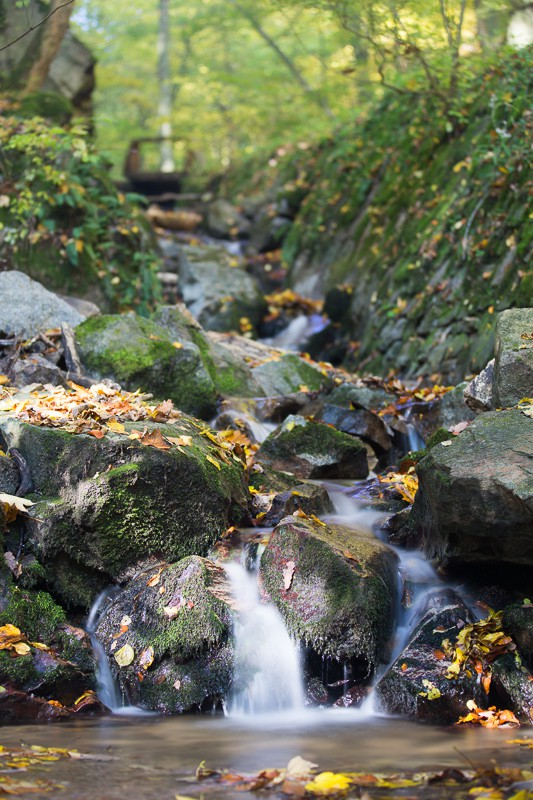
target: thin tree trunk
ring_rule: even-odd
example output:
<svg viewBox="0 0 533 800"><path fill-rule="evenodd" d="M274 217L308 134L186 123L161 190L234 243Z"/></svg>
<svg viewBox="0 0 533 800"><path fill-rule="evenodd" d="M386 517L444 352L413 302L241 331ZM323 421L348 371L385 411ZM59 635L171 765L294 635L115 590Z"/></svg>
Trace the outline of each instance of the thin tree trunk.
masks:
<svg viewBox="0 0 533 800"><path fill-rule="evenodd" d="M162 172L172 172L175 168L171 138L172 134L171 122L172 100L172 87L170 69L170 33L169 0L160 0L159 28L158 41L158 64L159 100L158 113L161 120L160 127L160 136L164 138L160 147L160 167Z"/></svg>
<svg viewBox="0 0 533 800"><path fill-rule="evenodd" d="M64 5L64 0L52 0L50 10L51 15L45 25L42 36L39 56L31 68L24 92L26 94L37 91L41 89L48 75L50 66L58 52L64 37L67 32L74 4Z"/></svg>
<svg viewBox="0 0 533 800"><path fill-rule="evenodd" d="M271 36L267 33L253 14L237 0L228 0L250 23L254 29L276 54L284 64L304 91L307 94L320 106L327 115L331 117L332 113L327 102L314 91L292 60L279 46Z"/></svg>

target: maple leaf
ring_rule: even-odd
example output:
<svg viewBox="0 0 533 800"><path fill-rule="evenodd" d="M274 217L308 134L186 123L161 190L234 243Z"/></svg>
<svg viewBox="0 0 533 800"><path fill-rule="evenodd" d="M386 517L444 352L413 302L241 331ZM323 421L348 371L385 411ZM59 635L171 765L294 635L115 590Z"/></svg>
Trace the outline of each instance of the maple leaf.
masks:
<svg viewBox="0 0 533 800"><path fill-rule="evenodd" d="M139 440L143 445L152 447L163 450L168 450L172 447L165 440L162 435L160 429L155 429L154 431L148 432L143 433Z"/></svg>

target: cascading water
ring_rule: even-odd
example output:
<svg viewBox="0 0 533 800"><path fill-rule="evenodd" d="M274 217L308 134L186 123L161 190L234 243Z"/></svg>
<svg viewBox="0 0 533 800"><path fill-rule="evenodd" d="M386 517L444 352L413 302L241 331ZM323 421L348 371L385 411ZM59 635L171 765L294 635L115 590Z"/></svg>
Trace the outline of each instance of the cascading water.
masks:
<svg viewBox="0 0 533 800"><path fill-rule="evenodd" d="M261 603L257 585L257 574L248 571L241 563L227 563L225 567L239 611L234 627L235 643L235 662L233 691L227 707L231 715L248 714L258 714L276 711L298 710L304 708L304 698L299 649L286 630L282 617L273 605Z"/></svg>
<svg viewBox="0 0 533 800"><path fill-rule="evenodd" d="M117 685L114 679L103 647L97 637L95 632L101 615L104 609L106 602L112 598L116 592L116 587L102 591L95 600L90 610L85 626L86 630L90 637L91 645L96 659L97 665L98 698L106 707L115 712L121 709L123 705L121 696Z"/></svg>

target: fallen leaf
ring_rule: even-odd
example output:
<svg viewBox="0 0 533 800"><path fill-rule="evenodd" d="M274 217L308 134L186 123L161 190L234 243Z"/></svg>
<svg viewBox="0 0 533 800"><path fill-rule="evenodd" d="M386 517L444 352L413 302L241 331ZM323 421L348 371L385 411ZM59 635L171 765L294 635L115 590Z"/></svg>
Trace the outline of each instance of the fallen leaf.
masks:
<svg viewBox="0 0 533 800"><path fill-rule="evenodd" d="M141 436L140 441L143 445L153 447L158 449L167 450L171 447L165 440L162 435L160 429L155 429L150 432L146 432Z"/></svg>
<svg viewBox="0 0 533 800"><path fill-rule="evenodd" d="M318 765L299 756L294 756L289 762L286 769L286 773L287 777L295 778L300 777L307 777L314 770L318 767Z"/></svg>
<svg viewBox="0 0 533 800"><path fill-rule="evenodd" d="M168 619L172 620L176 618L179 612L180 608L179 606L168 606L163 608L163 612Z"/></svg>
<svg viewBox="0 0 533 800"><path fill-rule="evenodd" d="M177 446L191 446L193 442L192 436L184 435L183 436L175 437L165 436L165 439L169 442Z"/></svg>
<svg viewBox="0 0 533 800"><path fill-rule="evenodd" d="M111 431L115 433L119 433L121 434L125 433L125 428L124 424L119 422L114 419L112 419L107 422L106 427Z"/></svg>
<svg viewBox="0 0 533 800"><path fill-rule="evenodd" d="M349 777L341 773L323 772L316 776L313 781L306 784L305 789L312 794L325 796L335 794L346 791L351 786L351 781Z"/></svg>
<svg viewBox="0 0 533 800"><path fill-rule="evenodd" d="M148 646L141 654L139 658L139 664L146 672L152 664L154 660L154 650L152 646Z"/></svg>
<svg viewBox="0 0 533 800"><path fill-rule="evenodd" d="M129 665L133 662L135 655L133 648L128 643L121 648L114 654L114 658L119 666L124 667Z"/></svg>

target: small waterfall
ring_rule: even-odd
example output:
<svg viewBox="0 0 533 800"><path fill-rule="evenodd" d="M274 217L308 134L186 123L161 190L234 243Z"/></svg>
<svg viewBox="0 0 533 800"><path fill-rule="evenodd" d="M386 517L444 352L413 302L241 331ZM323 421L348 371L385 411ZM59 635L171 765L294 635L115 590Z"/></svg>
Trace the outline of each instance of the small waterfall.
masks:
<svg viewBox="0 0 533 800"><path fill-rule="evenodd" d="M121 709L123 705L121 696L117 685L113 677L104 648L96 636L95 632L101 615L108 600L112 599L117 589L113 587L103 591L98 595L91 608L86 623L85 628L89 636L97 664L98 698L106 707L115 712Z"/></svg>
<svg viewBox="0 0 533 800"><path fill-rule="evenodd" d="M240 610L235 625L235 666L233 691L228 706L230 714L255 714L303 709L304 701L299 650L288 634L281 615L273 605L262 604L259 597L256 574L248 571L238 562L223 565L230 580L233 594Z"/></svg>

